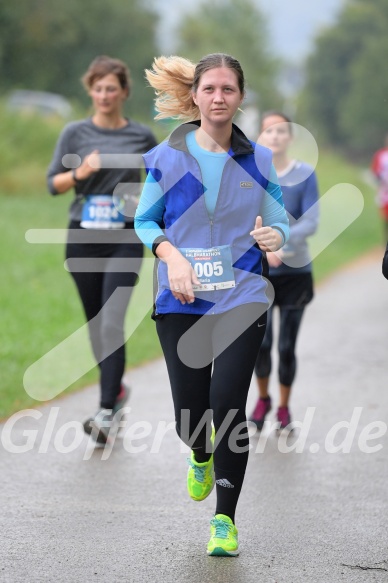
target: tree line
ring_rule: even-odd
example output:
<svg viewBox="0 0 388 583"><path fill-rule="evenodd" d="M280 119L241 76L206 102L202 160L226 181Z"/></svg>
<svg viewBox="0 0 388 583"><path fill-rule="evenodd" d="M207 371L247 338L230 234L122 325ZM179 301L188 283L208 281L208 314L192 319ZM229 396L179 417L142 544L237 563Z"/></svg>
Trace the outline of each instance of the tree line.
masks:
<svg viewBox="0 0 388 583"><path fill-rule="evenodd" d="M387 73L388 53L388 0L348 0L334 25L321 33L316 42L315 50L307 62L305 87L301 100L301 113L317 131L319 138L354 155L361 156L370 155L372 151L382 146L384 136L388 133L388 77Z"/></svg>
<svg viewBox="0 0 388 583"><path fill-rule="evenodd" d="M53 91L87 105L88 101L79 79L95 55L106 54L123 59L130 67L134 87L129 109L131 115L148 120L153 116L153 91L145 84L144 69L150 67L155 56L160 54L156 39L159 15L148 2L116 0L95 0L85 3L73 0L19 0L0 3L0 90L2 95L15 88ZM354 154L365 154L380 146L388 129L388 76L385 71L388 60L388 0L348 0L335 24L321 33L316 40L315 48L306 65L305 74L306 82L300 98L295 120L311 128L316 138ZM203 55L212 52L226 52L239 59L245 71L250 98L260 110L284 106L284 100L278 87L281 63L271 55L266 19L258 6L257 0L208 0L198 4L195 11L183 16L176 31L175 52L196 62Z"/></svg>
<svg viewBox="0 0 388 583"><path fill-rule="evenodd" d="M158 15L150 4L135 0L128 2L121 0L95 0L83 3L76 0L20 0L16 2L4 2L0 4L0 84L2 96L14 88L50 91L88 103L79 79L93 58L104 53L121 59L128 63L133 81L133 94L128 106L134 115L149 118L152 114L153 91L145 85L144 69L150 67L154 57L160 54L156 40ZM269 56L265 42L265 19L253 0L226 0L222 3L212 0L205 4L200 4L196 12L182 19L176 38L176 53L196 61L207 52L228 52L240 59L248 75L250 86L259 101L266 106L278 98L275 79L276 74L273 59Z"/></svg>
<svg viewBox="0 0 388 583"><path fill-rule="evenodd" d="M120 0L81 2L77 0L19 0L15 2L4 2L0 4L0 81L2 94L14 88L50 91L59 93L71 99L75 98L87 103L80 80L88 65L97 55L106 54L122 59L129 64L134 84L133 108L145 113L144 101L147 97L144 86L144 68L149 65L156 51L155 41L156 15L139 1L124 2Z"/></svg>

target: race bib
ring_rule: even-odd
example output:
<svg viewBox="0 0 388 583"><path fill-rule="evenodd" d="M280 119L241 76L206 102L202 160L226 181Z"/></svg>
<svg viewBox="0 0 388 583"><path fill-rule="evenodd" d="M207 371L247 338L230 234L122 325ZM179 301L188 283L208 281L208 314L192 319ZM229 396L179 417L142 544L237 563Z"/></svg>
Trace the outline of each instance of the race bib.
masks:
<svg viewBox="0 0 388 583"><path fill-rule="evenodd" d="M225 246L214 247L209 249L193 248L180 248L182 254L191 264L200 282L200 285L193 285L193 291L212 291L226 289L235 287L235 282L234 271L232 265L232 256L230 246L224 245Z"/></svg>
<svg viewBox="0 0 388 583"><path fill-rule="evenodd" d="M88 195L82 209L81 227L88 229L120 229L125 227L125 219L118 209L112 196L104 195Z"/></svg>

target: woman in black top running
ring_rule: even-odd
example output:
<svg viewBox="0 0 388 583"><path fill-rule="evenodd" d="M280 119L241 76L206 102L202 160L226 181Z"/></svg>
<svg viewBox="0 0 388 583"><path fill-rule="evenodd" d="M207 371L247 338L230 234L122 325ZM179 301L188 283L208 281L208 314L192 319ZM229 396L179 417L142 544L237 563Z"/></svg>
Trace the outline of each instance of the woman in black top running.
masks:
<svg viewBox="0 0 388 583"><path fill-rule="evenodd" d="M128 399L129 389L122 381L125 365L124 320L132 289L136 282L142 261L143 247L134 230L133 218L136 206L136 197L139 193L141 154L156 145L156 139L149 128L123 116L123 106L131 91L131 81L128 68L122 61L101 55L93 61L82 79L84 85L92 101L94 112L90 118L68 124L61 133L48 172L48 187L52 195L63 194L74 188L75 196L70 208L70 220L66 253L67 266L73 277L80 296L88 323L93 353L100 369L100 407L95 415L84 422L84 429L100 442L105 443L115 414ZM118 267L123 260L127 261L125 270Z"/></svg>

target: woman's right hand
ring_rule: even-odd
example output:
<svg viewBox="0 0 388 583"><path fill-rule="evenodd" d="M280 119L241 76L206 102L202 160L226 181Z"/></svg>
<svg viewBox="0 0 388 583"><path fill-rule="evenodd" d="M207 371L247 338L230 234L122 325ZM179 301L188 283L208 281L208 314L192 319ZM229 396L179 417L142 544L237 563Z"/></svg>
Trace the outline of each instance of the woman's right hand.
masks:
<svg viewBox="0 0 388 583"><path fill-rule="evenodd" d="M179 251L171 243L164 241L158 245L156 252L159 258L167 264L168 276L171 291L174 297L183 304L187 303L191 304L196 300L192 286L201 284L197 276L189 261L185 259Z"/></svg>
<svg viewBox="0 0 388 583"><path fill-rule="evenodd" d="M77 180L85 180L95 173L99 171L101 167L101 159L99 154L99 150L95 149L90 154L85 157L81 164L76 170L76 176Z"/></svg>
<svg viewBox="0 0 388 583"><path fill-rule="evenodd" d="M99 154L99 150L94 150L84 158L81 164L77 168L56 174L53 178L53 186L57 194L62 194L75 187L78 181L86 180L90 176L100 170L101 166L101 159Z"/></svg>

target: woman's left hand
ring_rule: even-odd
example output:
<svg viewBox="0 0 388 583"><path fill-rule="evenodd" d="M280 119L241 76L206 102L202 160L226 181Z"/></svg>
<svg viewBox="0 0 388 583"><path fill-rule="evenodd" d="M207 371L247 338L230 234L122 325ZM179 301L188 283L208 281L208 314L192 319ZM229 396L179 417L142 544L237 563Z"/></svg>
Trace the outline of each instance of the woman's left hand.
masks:
<svg viewBox="0 0 388 583"><path fill-rule="evenodd" d="M257 216L254 229L249 233L255 240L259 246L262 251L276 251L282 246L283 240L282 236L278 230L268 226L263 227L262 222L262 216Z"/></svg>

